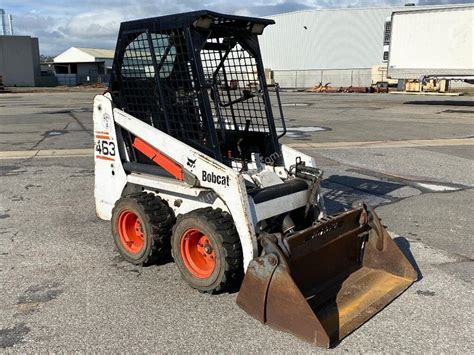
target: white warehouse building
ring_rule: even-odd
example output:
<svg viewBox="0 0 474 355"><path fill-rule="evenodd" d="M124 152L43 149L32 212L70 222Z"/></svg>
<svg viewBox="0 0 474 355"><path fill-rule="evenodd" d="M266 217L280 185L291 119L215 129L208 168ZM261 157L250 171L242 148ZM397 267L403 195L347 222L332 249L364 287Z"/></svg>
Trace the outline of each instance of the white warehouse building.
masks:
<svg viewBox="0 0 474 355"><path fill-rule="evenodd" d="M335 9L307 10L270 16L277 23L266 28L260 40L262 55L265 67L272 70L274 79L281 87L292 88L302 88L314 86L321 82L325 84L329 82L331 86L370 86L373 80L372 70L374 66L383 66L384 36L384 23L393 11L401 8L387 7L379 8L357 8Z"/></svg>
<svg viewBox="0 0 474 355"><path fill-rule="evenodd" d="M109 81L107 80L111 70L114 56L114 50L91 48L80 48L72 47L55 57L53 62L55 75L60 85L74 85L88 83Z"/></svg>

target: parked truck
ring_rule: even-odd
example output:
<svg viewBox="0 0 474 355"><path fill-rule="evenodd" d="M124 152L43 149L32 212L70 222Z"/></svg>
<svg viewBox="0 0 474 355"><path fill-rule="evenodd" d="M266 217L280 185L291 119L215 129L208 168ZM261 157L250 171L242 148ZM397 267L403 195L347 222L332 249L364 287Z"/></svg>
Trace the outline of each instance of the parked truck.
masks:
<svg viewBox="0 0 474 355"><path fill-rule="evenodd" d="M427 79L446 80L461 80L474 85L473 27L474 19L474 4L464 5L438 6L430 8L413 8L394 11L386 21L384 38L384 58L388 63L388 78L411 80L416 79L423 81Z"/></svg>

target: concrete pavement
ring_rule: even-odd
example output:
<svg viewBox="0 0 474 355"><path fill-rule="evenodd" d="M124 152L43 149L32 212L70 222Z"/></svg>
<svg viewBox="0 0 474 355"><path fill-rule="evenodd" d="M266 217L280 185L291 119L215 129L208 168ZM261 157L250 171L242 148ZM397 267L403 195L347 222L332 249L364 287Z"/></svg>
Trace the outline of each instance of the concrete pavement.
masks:
<svg viewBox="0 0 474 355"><path fill-rule="evenodd" d="M115 352L325 352L288 335L265 327L249 317L235 305L236 294L209 296L191 290L181 279L173 263L142 268L132 266L121 260L114 249L109 223L98 220L94 214L91 103L93 92L9 94L0 96L0 276L2 302L0 308L0 351L23 352L60 351ZM287 141L314 155L325 172L324 188L328 209L336 211L361 198L376 206L378 214L394 233L395 240L420 272L420 280L384 310L329 352L472 352L472 261L473 253L472 230L474 171L472 138L474 131L471 101L463 97L444 99L382 95L322 95L290 93L283 95L285 103L308 103L304 106L285 106L285 112L293 135Z"/></svg>

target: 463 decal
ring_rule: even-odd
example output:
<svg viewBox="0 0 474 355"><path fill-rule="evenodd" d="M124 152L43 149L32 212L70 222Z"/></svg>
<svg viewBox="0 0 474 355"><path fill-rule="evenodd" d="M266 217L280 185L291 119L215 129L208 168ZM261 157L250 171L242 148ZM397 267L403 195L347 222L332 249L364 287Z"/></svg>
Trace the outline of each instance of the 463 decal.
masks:
<svg viewBox="0 0 474 355"><path fill-rule="evenodd" d="M97 139L95 145L95 155L97 159L105 160L110 161L114 161L116 153L116 146L114 142L109 138L111 138L108 132L104 131L95 131L95 138Z"/></svg>
<svg viewBox="0 0 474 355"><path fill-rule="evenodd" d="M116 152L116 150L115 143L111 141L105 140L101 140L99 139L96 143L95 150L98 154L108 156L115 156Z"/></svg>

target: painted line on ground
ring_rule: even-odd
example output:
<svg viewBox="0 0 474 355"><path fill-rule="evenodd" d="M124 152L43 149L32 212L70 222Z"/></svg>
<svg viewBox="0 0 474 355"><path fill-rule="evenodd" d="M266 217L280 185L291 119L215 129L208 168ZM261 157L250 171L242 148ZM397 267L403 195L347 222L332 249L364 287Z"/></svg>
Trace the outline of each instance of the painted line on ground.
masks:
<svg viewBox="0 0 474 355"><path fill-rule="evenodd" d="M457 139L443 139L421 140L388 141L353 142L338 142L316 143L290 143L289 146L293 148L312 149L338 149L361 148L410 148L436 146L451 146L474 145L474 138L461 138Z"/></svg>
<svg viewBox="0 0 474 355"><path fill-rule="evenodd" d="M93 156L93 149L88 148L86 149L68 149L46 150L40 150L18 151L0 151L0 160L11 159L24 159L39 158L72 157L84 157Z"/></svg>
<svg viewBox="0 0 474 355"><path fill-rule="evenodd" d="M459 187L454 187L441 184L428 183L416 182L416 184L423 188L436 192L442 192L457 191L462 189Z"/></svg>
<svg viewBox="0 0 474 355"><path fill-rule="evenodd" d="M356 142L338 142L316 143L290 143L289 146L293 148L310 149L339 149L362 148L403 148L433 146L451 146L474 145L474 138L462 138L458 139L444 139L422 140L388 141ZM83 157L92 157L94 152L93 149L87 148L85 149L70 149L15 151L0 151L0 160L15 159L44 158Z"/></svg>

